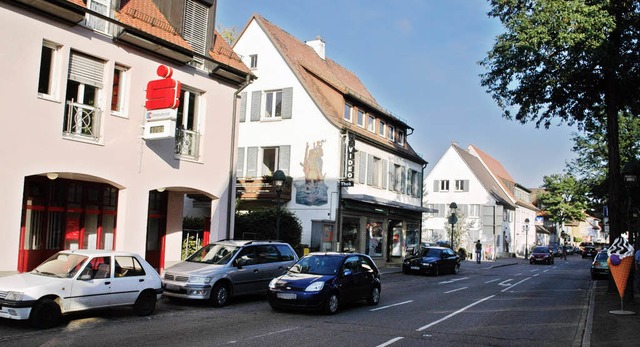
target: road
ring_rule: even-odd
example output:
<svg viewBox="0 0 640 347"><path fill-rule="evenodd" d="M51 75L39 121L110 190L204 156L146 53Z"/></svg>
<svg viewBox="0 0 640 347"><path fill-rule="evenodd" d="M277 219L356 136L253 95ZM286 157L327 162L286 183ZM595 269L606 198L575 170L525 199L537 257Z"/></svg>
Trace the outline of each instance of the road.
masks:
<svg viewBox="0 0 640 347"><path fill-rule="evenodd" d="M0 320L0 346L111 346L115 345L192 346L413 346L435 345L442 346L529 346L552 345L581 346L589 299L589 260L573 255L552 265L530 265L521 260L516 265L496 267L491 263L464 262L459 274L434 277L397 273L383 274L382 300L378 306L369 306L364 303L350 305L334 316L311 313L293 313L272 311L264 297L248 297L236 299L226 308L214 308L193 302L161 300L155 314L149 317L138 317L128 308L110 309L70 316L62 326L45 331L35 330L23 322Z"/></svg>

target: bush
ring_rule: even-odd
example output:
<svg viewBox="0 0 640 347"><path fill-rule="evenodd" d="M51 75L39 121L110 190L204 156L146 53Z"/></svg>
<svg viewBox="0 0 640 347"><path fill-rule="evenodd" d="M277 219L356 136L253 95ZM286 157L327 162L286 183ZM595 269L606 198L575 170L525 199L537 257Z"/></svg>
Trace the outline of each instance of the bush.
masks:
<svg viewBox="0 0 640 347"><path fill-rule="evenodd" d="M301 241L302 227L298 218L290 211L286 209L280 209L280 228L279 237L276 236L276 224L278 213L278 208L269 208L265 209L255 210L241 214L237 213L235 217L235 225L233 238L238 239L246 239L246 235L251 235L251 238L257 240L275 240L278 238L282 241L288 243L295 248L299 245Z"/></svg>

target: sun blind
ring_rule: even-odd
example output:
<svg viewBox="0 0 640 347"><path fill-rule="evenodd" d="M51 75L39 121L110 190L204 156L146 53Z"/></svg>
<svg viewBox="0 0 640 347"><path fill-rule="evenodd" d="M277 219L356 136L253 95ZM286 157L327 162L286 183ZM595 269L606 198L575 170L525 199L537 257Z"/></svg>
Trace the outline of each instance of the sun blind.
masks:
<svg viewBox="0 0 640 347"><path fill-rule="evenodd" d="M99 88L103 88L104 62L95 58L76 52L71 52L71 56L69 66L69 79L77 82L94 86Z"/></svg>
<svg viewBox="0 0 640 347"><path fill-rule="evenodd" d="M195 52L204 55L206 50L206 37L207 31L208 9L207 7L192 0L186 0L183 37L193 48Z"/></svg>

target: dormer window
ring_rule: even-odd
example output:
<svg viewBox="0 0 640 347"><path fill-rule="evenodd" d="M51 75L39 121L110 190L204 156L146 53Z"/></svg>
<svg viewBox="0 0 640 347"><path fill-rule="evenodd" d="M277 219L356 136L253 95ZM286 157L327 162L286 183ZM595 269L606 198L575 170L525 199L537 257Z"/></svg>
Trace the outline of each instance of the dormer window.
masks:
<svg viewBox="0 0 640 347"><path fill-rule="evenodd" d="M344 110L344 120L348 122L352 122L352 118L353 106L348 103L345 103Z"/></svg>
<svg viewBox="0 0 640 347"><path fill-rule="evenodd" d="M360 110L358 110L357 119L357 125L363 128L364 128L365 124L364 126L365 119L365 115L364 111Z"/></svg>
<svg viewBox="0 0 640 347"><path fill-rule="evenodd" d="M395 128L392 126L388 126L388 138L391 142L395 142Z"/></svg>
<svg viewBox="0 0 640 347"><path fill-rule="evenodd" d="M193 48L194 52L205 55L206 51L206 46L208 14L208 8L200 3L193 0L186 0L185 7L183 33L183 37ZM203 59L194 57L194 61L198 67L204 63Z"/></svg>
<svg viewBox="0 0 640 347"><path fill-rule="evenodd" d="M383 137L387 136L386 135L386 126L385 122L381 121L380 120L379 127L379 135Z"/></svg>
<svg viewBox="0 0 640 347"><path fill-rule="evenodd" d="M367 129L371 132L375 132L375 117L371 115L368 116Z"/></svg>
<svg viewBox="0 0 640 347"><path fill-rule="evenodd" d="M403 131L398 131L397 141L399 145L404 145L405 139L405 135Z"/></svg>
<svg viewBox="0 0 640 347"><path fill-rule="evenodd" d="M89 0L87 3L87 7L91 10L106 16L109 16L110 10L110 0ZM95 16L87 15L86 20L86 25L96 30L104 33L108 33L109 23L105 20Z"/></svg>

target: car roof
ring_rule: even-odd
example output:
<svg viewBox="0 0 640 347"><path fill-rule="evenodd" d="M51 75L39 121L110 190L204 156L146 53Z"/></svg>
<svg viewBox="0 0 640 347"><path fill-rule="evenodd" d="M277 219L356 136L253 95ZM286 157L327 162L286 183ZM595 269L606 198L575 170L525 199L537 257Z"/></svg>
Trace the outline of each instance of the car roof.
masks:
<svg viewBox="0 0 640 347"><path fill-rule="evenodd" d="M63 250L58 253L71 254L76 254L90 256L98 256L102 255L104 256L108 255L123 256L130 256L135 255L139 256L136 252L122 251L108 250L96 249L78 249L74 250Z"/></svg>
<svg viewBox="0 0 640 347"><path fill-rule="evenodd" d="M367 255L359 253L355 253L337 252L312 252L307 255L309 256L340 256L345 257L349 256L358 255L367 256Z"/></svg>
<svg viewBox="0 0 640 347"><path fill-rule="evenodd" d="M222 239L224 240L220 240L213 242L210 243L213 244L222 244L238 246L242 246L250 244L254 244L258 245L265 244L288 244L286 243L281 241L273 240L242 240L226 239Z"/></svg>

